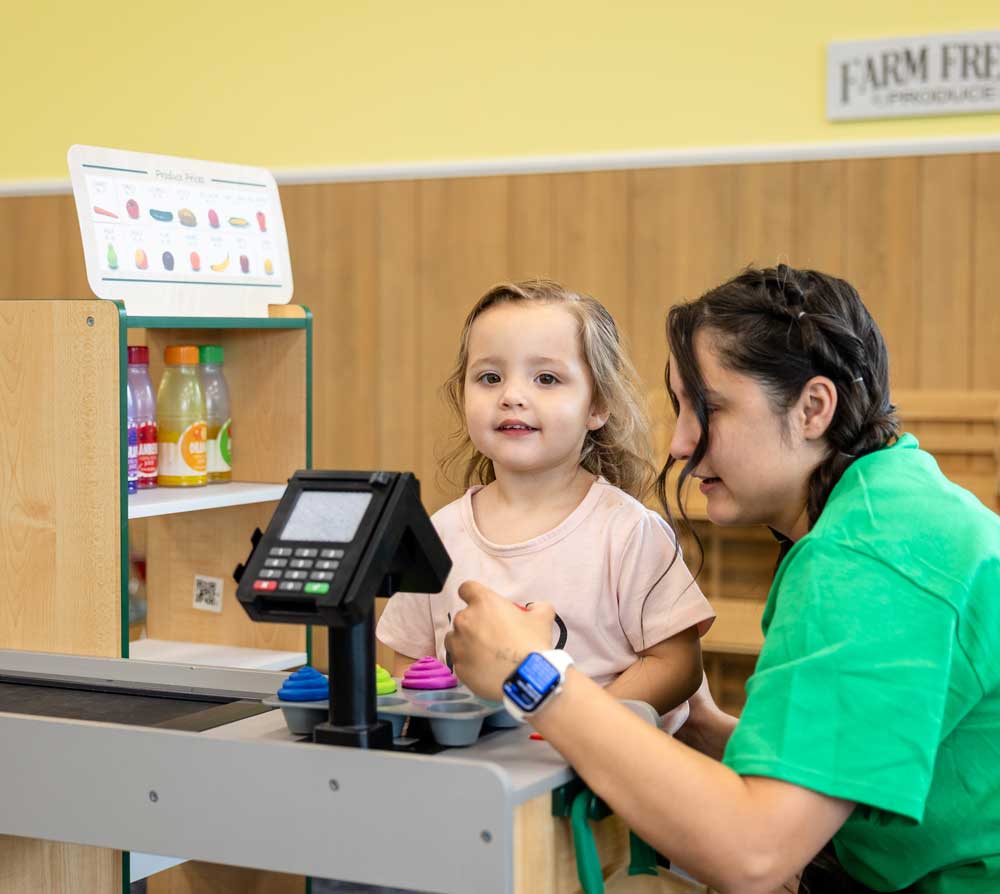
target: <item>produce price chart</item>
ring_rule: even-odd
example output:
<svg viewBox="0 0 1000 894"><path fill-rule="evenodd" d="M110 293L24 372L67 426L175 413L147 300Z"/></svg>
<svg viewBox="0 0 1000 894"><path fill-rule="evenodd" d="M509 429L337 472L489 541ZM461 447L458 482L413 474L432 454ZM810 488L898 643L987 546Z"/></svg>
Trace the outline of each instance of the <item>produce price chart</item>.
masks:
<svg viewBox="0 0 1000 894"><path fill-rule="evenodd" d="M102 279L107 282L158 282L178 284L259 286L281 288L280 250L269 227L276 218L267 184L210 178L194 183L157 182L154 172L85 165L89 212L94 229Z"/></svg>

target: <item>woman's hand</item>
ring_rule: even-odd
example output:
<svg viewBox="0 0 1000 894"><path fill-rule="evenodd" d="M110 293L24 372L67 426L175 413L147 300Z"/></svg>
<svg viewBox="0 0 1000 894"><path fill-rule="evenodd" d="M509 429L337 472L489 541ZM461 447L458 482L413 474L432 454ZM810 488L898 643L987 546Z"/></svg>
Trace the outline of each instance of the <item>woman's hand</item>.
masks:
<svg viewBox="0 0 1000 894"><path fill-rule="evenodd" d="M530 652L551 649L552 626L554 621L554 610L547 603L533 603L526 609L522 609L478 582L467 581L460 586L458 593L468 606L455 615L452 629L445 638L445 648L452 658L456 675L479 696L496 700L502 698L502 682Z"/></svg>

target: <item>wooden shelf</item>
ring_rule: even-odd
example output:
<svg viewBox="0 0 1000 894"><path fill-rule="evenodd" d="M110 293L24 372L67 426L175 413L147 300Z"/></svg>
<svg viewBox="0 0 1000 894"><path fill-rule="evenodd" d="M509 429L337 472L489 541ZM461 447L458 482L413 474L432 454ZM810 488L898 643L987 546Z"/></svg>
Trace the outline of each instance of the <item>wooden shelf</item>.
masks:
<svg viewBox="0 0 1000 894"><path fill-rule="evenodd" d="M142 491L128 497L128 519L135 519L281 500L287 484L232 482L227 484L218 484L192 488L164 487Z"/></svg>
<svg viewBox="0 0 1000 894"><path fill-rule="evenodd" d="M307 657L305 651L278 651L203 643L182 642L152 639L142 639L130 643L128 656L132 659L220 667L279 671L292 669L306 664Z"/></svg>

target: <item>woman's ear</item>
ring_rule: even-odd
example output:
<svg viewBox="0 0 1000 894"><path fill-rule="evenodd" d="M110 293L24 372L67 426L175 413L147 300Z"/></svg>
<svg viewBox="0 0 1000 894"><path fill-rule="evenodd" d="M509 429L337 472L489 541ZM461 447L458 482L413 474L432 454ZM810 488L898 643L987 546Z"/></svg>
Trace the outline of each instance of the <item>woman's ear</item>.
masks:
<svg viewBox="0 0 1000 894"><path fill-rule="evenodd" d="M799 408L803 437L807 440L816 440L824 436L833 420L837 405L837 391L833 381L824 376L815 376L804 385L800 399Z"/></svg>

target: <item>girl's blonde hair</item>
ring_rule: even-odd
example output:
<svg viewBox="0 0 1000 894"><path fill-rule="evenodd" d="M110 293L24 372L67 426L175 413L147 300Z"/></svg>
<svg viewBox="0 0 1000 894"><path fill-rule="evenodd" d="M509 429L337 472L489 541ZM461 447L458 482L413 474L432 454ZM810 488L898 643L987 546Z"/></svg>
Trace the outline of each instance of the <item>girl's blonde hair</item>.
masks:
<svg viewBox="0 0 1000 894"><path fill-rule="evenodd" d="M442 469L447 479L466 488L474 484L487 484L496 479L493 462L474 447L469 436L464 411L464 402L470 332L473 324L487 309L500 304L527 302L564 305L578 320L583 354L594 384L594 402L601 410L609 413L607 421L599 430L587 432L581 453L580 465L640 500L648 490L655 472L652 461L648 419L635 371L623 348L615 322L605 307L592 297L575 293L553 281L534 280L525 282L497 284L480 298L465 320L456 365L441 389L459 425L451 435L450 446L441 459Z"/></svg>

